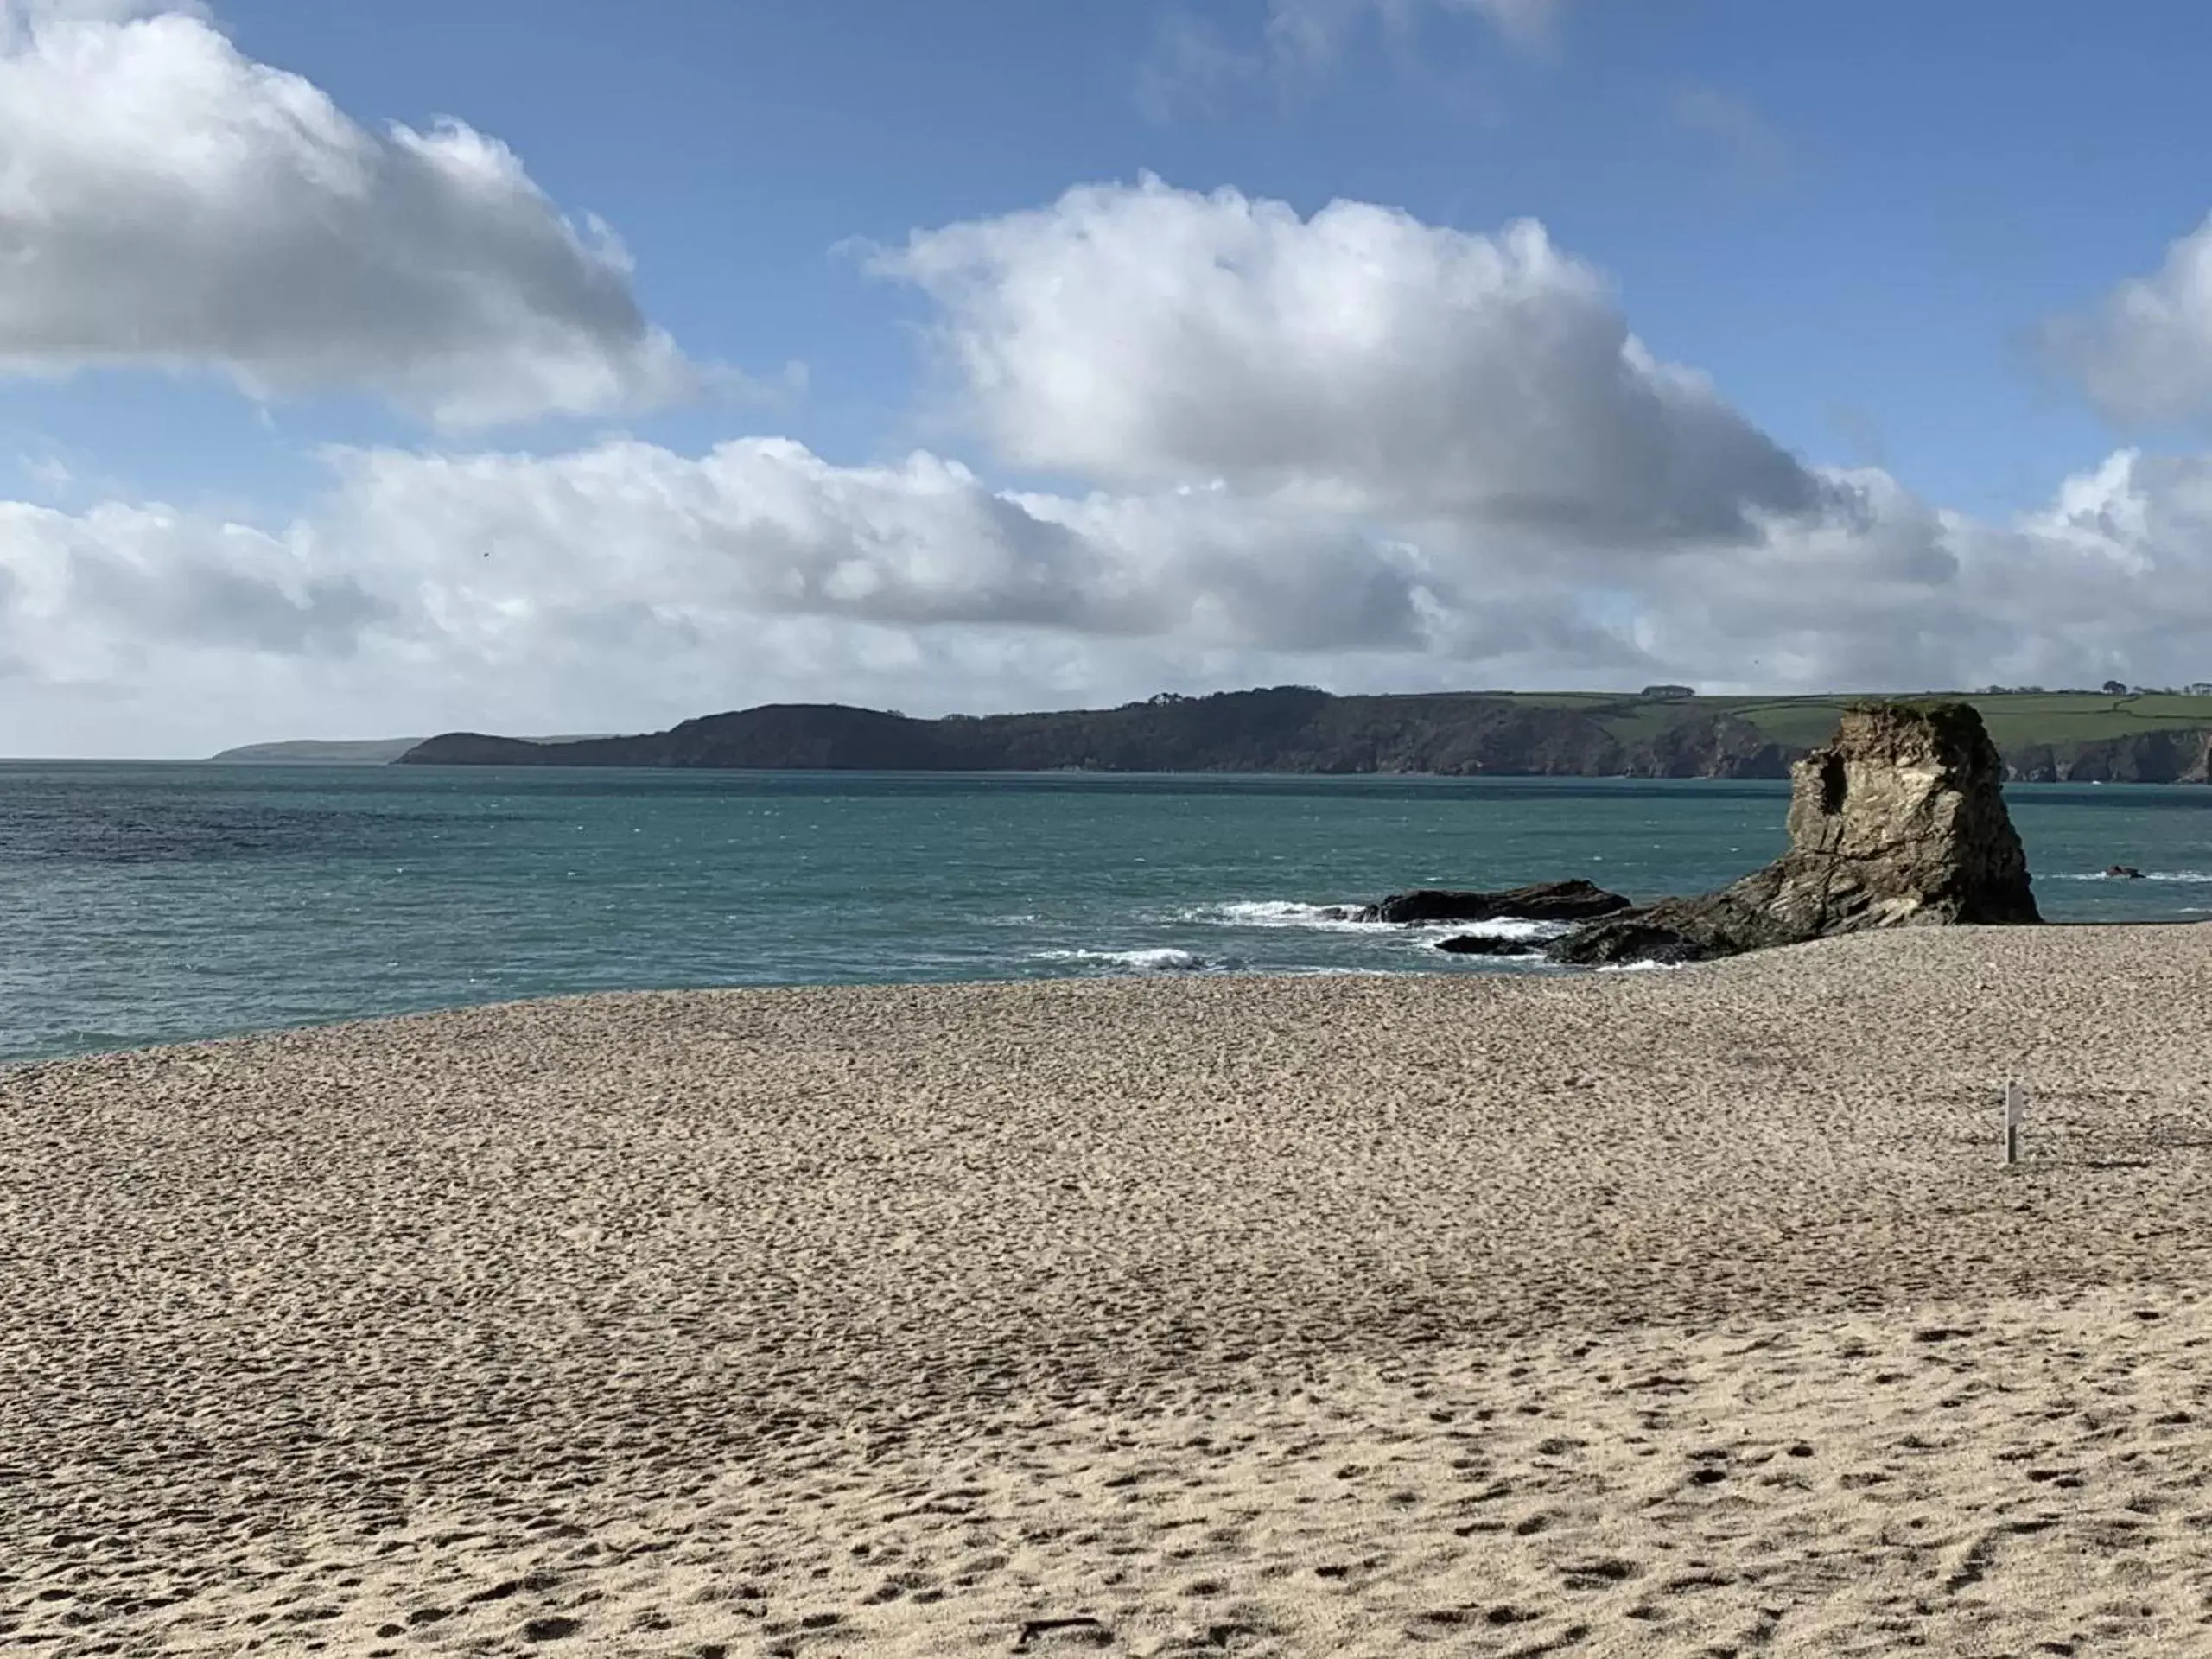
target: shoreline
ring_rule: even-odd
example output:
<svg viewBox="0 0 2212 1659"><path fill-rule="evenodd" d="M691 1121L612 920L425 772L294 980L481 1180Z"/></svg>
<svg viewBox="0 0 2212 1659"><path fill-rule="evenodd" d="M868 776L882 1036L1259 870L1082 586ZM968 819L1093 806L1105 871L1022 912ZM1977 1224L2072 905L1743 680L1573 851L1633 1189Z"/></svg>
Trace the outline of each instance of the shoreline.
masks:
<svg viewBox="0 0 2212 1659"><path fill-rule="evenodd" d="M1673 974L1825 946L1830 940L1818 940L1707 962L1681 963L1643 963L1595 967L1537 963L1510 957L1487 960L1523 964L1505 969L1471 962L1454 966L1380 969L1324 967L1283 969L1201 969L936 980L803 981L708 986L659 986L556 993L483 1002L462 1002L300 1024L252 1027L217 1034L0 1060L0 1084L22 1073L78 1063L154 1055L173 1050L200 1051L454 1015L497 1013L542 1006L660 998L842 994L907 990L957 992L972 989L1062 986L1297 982L1310 980L1446 981L1472 979L1553 983L1650 973ZM1947 932L2047 931L2056 930L2091 932L2202 928L2212 933L2212 915L2120 919L2047 919L2026 928L1945 927Z"/></svg>
<svg viewBox="0 0 2212 1659"><path fill-rule="evenodd" d="M2183 1651L2201 1640L2211 1424L2212 1215L2212 931L2101 925L1865 934L1663 974L1208 976L586 995L48 1061L0 1071L0 1250L21 1306L0 1337L0 1636L48 1651L232 1651L255 1634L343 1651L913 1654L1096 1645L1110 1653L1389 1653L1432 1637L1471 1651L1691 1652L1748 1642L1806 1655L1919 1640L1941 1651L1999 1651L2073 1633L2095 1651ZM2017 1075L2032 1091L2026 1166L1998 1164L1996 1089Z"/></svg>

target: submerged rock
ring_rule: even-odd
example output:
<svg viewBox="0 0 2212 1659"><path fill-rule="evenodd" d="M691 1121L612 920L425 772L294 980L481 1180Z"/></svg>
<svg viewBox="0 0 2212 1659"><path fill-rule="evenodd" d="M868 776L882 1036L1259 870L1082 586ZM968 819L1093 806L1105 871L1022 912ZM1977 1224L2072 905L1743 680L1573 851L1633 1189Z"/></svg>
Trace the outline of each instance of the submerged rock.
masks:
<svg viewBox="0 0 2212 1659"><path fill-rule="evenodd" d="M1784 857L1719 892L1626 910L1553 941L1547 953L1554 961L1582 965L1700 960L1872 928L1947 924L2038 922L2024 853L2002 800L2002 763L1976 711L1966 703L1869 703L1847 709L1834 739L1796 764L1788 821L1790 845Z"/></svg>
<svg viewBox="0 0 2212 1659"><path fill-rule="evenodd" d="M1495 892L1424 889L1394 894L1352 913L1352 920L1402 925L1489 921L1503 919L1571 922L1588 920L1630 909L1631 900L1580 879Z"/></svg>

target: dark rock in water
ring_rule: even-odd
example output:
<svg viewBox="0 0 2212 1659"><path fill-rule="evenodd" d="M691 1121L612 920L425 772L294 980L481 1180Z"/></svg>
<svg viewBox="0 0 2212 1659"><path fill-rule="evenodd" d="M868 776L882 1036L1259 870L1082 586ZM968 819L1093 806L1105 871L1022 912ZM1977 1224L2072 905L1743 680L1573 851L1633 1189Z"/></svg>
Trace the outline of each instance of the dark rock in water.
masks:
<svg viewBox="0 0 2212 1659"><path fill-rule="evenodd" d="M2107 878L2133 880L2145 880L2142 871L2132 866L2115 864L2107 868L2104 874Z"/></svg>
<svg viewBox="0 0 2212 1659"><path fill-rule="evenodd" d="M1643 919L1640 914L1599 922L1550 943L1544 953L1549 960L1577 966L1602 967L1647 963L1675 965L1703 960L1717 953L1700 941L1659 921Z"/></svg>
<svg viewBox="0 0 2212 1659"><path fill-rule="evenodd" d="M1788 823L1791 847L1781 860L1716 893L1631 909L1576 930L1547 948L1552 960L1581 965L1704 959L1872 928L1950 924L2022 924L2039 922L2023 849L2003 803L2000 760L1975 710L1967 704L1874 703L1847 709L1834 740L1796 765Z"/></svg>
<svg viewBox="0 0 2212 1659"><path fill-rule="evenodd" d="M1352 920L1402 925L1486 921L1502 919L1573 922L1602 917L1630 909L1632 901L1581 880L1540 884L1498 893L1425 889L1395 894L1353 913Z"/></svg>
<svg viewBox="0 0 2212 1659"><path fill-rule="evenodd" d="M1444 952L1458 955L1496 957L1516 957L1540 954L1541 946L1535 941L1482 935L1460 935L1437 941L1434 948Z"/></svg>

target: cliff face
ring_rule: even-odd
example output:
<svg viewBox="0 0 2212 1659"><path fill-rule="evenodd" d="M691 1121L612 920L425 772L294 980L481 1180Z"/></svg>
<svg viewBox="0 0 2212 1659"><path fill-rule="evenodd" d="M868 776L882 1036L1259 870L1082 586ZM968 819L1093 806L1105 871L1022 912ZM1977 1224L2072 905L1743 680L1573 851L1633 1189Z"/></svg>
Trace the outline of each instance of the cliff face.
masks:
<svg viewBox="0 0 2212 1659"><path fill-rule="evenodd" d="M923 721L841 705L774 704L688 721L667 731L633 737L537 742L461 732L431 739L399 757L406 764L683 767L778 770L1225 772L1745 779L1782 779L1805 750L1780 741L1740 715L1688 704L1665 709L1655 728L1630 721L1623 736L1592 709L1478 694L1342 697L1294 687L1147 702L1116 709ZM2049 745L2018 748L2004 757L2008 781L2205 781L2212 731L2160 729L2054 750Z"/></svg>
<svg viewBox="0 0 2212 1659"><path fill-rule="evenodd" d="M1632 757L1628 775L1680 779L1703 778L1784 779L1800 751L1775 741L1747 721L1724 713L1671 726L1641 747Z"/></svg>
<svg viewBox="0 0 2212 1659"><path fill-rule="evenodd" d="M2212 731L2181 729L2152 731L2063 747L2039 744L2017 748L2005 756L2008 782L2212 783Z"/></svg>

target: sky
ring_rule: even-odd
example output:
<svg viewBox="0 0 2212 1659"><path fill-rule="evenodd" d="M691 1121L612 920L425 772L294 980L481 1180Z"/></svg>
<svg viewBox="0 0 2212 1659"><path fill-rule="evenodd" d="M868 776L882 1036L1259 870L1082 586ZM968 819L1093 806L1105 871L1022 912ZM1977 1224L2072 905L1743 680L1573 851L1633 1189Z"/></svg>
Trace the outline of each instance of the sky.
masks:
<svg viewBox="0 0 2212 1659"><path fill-rule="evenodd" d="M1289 682L1344 691L1694 684L1710 691L1872 690L2212 681L2212 228L2210 10L2171 0L0 0L0 754L170 757L279 738L639 730L760 702L837 701L925 715L1063 707Z"/></svg>

